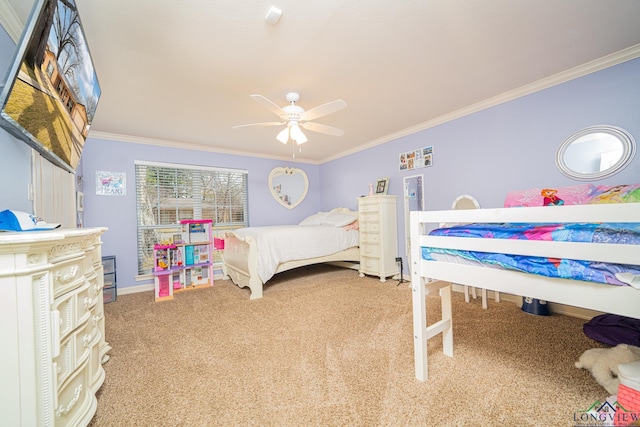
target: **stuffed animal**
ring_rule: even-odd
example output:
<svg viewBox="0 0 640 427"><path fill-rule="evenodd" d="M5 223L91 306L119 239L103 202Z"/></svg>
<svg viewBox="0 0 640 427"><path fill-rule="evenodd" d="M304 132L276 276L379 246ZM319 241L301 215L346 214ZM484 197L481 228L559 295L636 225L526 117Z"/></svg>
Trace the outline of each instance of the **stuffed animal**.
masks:
<svg viewBox="0 0 640 427"><path fill-rule="evenodd" d="M617 394L619 383L618 375L619 375L618 365L638 361L640 361L640 347L624 344L620 344L611 348L595 348L587 350L583 353L575 364L575 367L589 370L598 383L604 387L610 395Z"/></svg>

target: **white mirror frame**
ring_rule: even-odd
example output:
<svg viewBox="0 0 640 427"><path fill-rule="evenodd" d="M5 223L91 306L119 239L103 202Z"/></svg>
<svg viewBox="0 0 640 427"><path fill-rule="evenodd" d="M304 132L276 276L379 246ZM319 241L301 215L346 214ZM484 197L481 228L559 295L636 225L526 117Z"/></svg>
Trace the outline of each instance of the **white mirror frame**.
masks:
<svg viewBox="0 0 640 427"><path fill-rule="evenodd" d="M614 126L604 125L598 125L585 128L573 134L564 141L559 148L556 155L556 164L559 169L564 175L576 180L587 181L601 179L611 176L625 168L631 162L634 157L636 149L636 144L634 139L626 130ZM570 168L565 161L565 155L570 146L579 139L593 133L605 133L611 135L621 142L623 148L623 152L619 160L606 170L594 173L584 173L576 171Z"/></svg>
<svg viewBox="0 0 640 427"><path fill-rule="evenodd" d="M283 167L276 167L270 172L268 180L271 193L275 200L283 206L289 209L293 209L301 203L307 195L308 189L308 178L306 174L302 169ZM286 181L290 181L295 175L300 175L303 179L303 183L290 183L288 187ZM295 200L293 200L289 192L290 190L303 193Z"/></svg>
<svg viewBox="0 0 640 427"><path fill-rule="evenodd" d="M464 194L466 195L461 195L456 198L453 202L451 208L453 210L475 209L479 209L480 205L476 198L470 195Z"/></svg>

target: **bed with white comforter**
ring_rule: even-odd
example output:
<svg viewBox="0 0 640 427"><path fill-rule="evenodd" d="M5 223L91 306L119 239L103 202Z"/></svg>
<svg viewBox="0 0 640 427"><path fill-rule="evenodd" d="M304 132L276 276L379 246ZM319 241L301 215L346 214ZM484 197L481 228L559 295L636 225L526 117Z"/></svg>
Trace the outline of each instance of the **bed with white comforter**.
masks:
<svg viewBox="0 0 640 427"><path fill-rule="evenodd" d="M228 233L224 236L225 246L223 253L223 274L241 287L248 287L251 291L250 299L262 298L263 294L263 285L277 273L302 266L325 262L335 262L340 261L359 262L359 233L356 227L348 227L357 220L357 213L344 208L337 208L323 215L317 214L298 225L271 226L242 228ZM330 213L334 214L328 219Z"/></svg>

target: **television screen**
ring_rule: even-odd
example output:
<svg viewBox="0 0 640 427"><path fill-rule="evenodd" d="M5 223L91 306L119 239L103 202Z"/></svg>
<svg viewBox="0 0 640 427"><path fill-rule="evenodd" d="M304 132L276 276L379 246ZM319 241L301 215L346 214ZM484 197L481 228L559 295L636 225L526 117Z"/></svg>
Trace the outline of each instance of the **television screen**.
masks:
<svg viewBox="0 0 640 427"><path fill-rule="evenodd" d="M1 116L0 125L13 135L26 142L52 163L71 172L75 172L101 93L77 8L74 0L36 0L17 47L13 62L10 66L0 94Z"/></svg>

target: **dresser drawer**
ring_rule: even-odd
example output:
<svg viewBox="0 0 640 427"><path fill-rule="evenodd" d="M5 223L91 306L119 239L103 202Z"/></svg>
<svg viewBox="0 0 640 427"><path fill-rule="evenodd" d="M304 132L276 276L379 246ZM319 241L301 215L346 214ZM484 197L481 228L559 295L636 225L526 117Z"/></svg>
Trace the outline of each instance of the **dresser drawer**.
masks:
<svg viewBox="0 0 640 427"><path fill-rule="evenodd" d="M75 304L75 293L69 293L61 297L56 299L51 307L52 311L58 311L59 316L59 324L52 327L59 327L59 336L61 341L76 327Z"/></svg>
<svg viewBox="0 0 640 427"><path fill-rule="evenodd" d="M90 353L92 343L95 342L95 338L98 334L98 326L96 322L87 321L74 331L60 343L60 354L53 359L56 366L57 381L61 385L77 367L83 363Z"/></svg>
<svg viewBox="0 0 640 427"><path fill-rule="evenodd" d="M373 202L369 203L366 201L360 201L359 210L360 213L365 213L365 214L369 212L376 213L376 215L380 208L378 203L377 202Z"/></svg>
<svg viewBox="0 0 640 427"><path fill-rule="evenodd" d="M59 390L55 404L55 425L77 425L79 421L78 418L84 414L91 403L92 396L92 392L89 387L89 375L88 362L84 362L72 375L66 384Z"/></svg>
<svg viewBox="0 0 640 427"><path fill-rule="evenodd" d="M379 234L380 230L380 223L376 221L368 221L364 222L360 222L359 224L359 228L361 233L372 233Z"/></svg>
<svg viewBox="0 0 640 427"><path fill-rule="evenodd" d="M371 221L375 222L379 222L380 218L379 212L375 211L364 211L360 210L359 213L359 218L360 222L367 222Z"/></svg>
<svg viewBox="0 0 640 427"><path fill-rule="evenodd" d="M103 281L102 276L98 276L97 274L93 273L86 279L90 282L91 293L92 297L97 301L99 296L101 296L103 288Z"/></svg>
<svg viewBox="0 0 640 427"><path fill-rule="evenodd" d="M85 322L91 315L91 310L95 305L97 301L93 291L93 288L89 282L85 282L85 283L76 293L76 325L79 325Z"/></svg>
<svg viewBox="0 0 640 427"><path fill-rule="evenodd" d="M101 262L100 253L97 248L93 249L88 252L87 250L84 262L85 274L89 272L100 268Z"/></svg>
<svg viewBox="0 0 640 427"><path fill-rule="evenodd" d="M57 383L62 384L74 370L76 366L75 362L74 353L75 336L73 335L63 340L60 345L60 354L52 360L54 360L55 371L57 376Z"/></svg>
<svg viewBox="0 0 640 427"><path fill-rule="evenodd" d="M102 365L102 359L100 353L100 340L104 337L100 336L98 338L90 348L89 367L89 374L90 376L92 389L98 388L102 383L104 381L105 373L104 369ZM101 329L98 333L102 334Z"/></svg>
<svg viewBox="0 0 640 427"><path fill-rule="evenodd" d="M374 274L378 274L380 267L380 261L378 258L374 258L363 256L360 262L360 270L365 273Z"/></svg>
<svg viewBox="0 0 640 427"><path fill-rule="evenodd" d="M370 244L374 244L378 245L380 241L380 234L378 233L361 232L360 235L360 242L361 246L363 245Z"/></svg>
<svg viewBox="0 0 640 427"><path fill-rule="evenodd" d="M55 298L81 285L84 279L83 262L82 258L78 258L56 264L51 270L51 274L53 286L53 293Z"/></svg>
<svg viewBox="0 0 640 427"><path fill-rule="evenodd" d="M361 256L372 257L379 258L381 253L380 252L380 246L375 244L366 244L362 245L362 243L360 247L360 252Z"/></svg>
<svg viewBox="0 0 640 427"><path fill-rule="evenodd" d="M92 346L96 344L100 336L98 328L95 322L89 321L78 330L75 334L75 357L76 365L82 364L89 356Z"/></svg>

